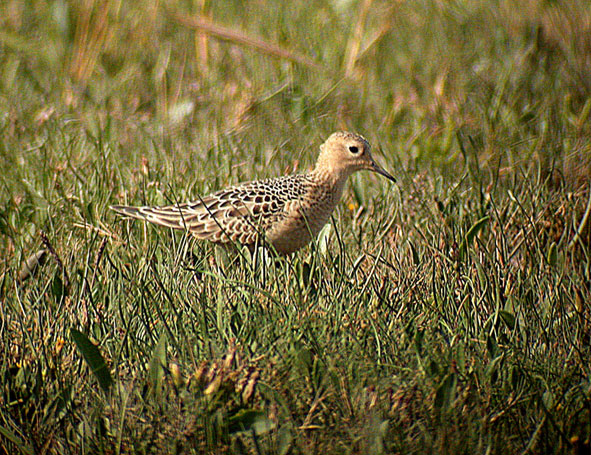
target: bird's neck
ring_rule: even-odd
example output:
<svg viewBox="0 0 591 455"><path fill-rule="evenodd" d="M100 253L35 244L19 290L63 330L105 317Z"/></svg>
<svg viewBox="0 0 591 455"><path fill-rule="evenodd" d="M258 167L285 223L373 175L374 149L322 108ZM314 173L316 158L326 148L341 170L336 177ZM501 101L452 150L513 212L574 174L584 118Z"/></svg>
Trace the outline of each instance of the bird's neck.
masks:
<svg viewBox="0 0 591 455"><path fill-rule="evenodd" d="M328 169L321 167L317 166L312 172L313 177L318 181L330 188L333 193L337 196L336 199L340 199L346 182L349 175L345 175L344 173L335 171L334 169Z"/></svg>

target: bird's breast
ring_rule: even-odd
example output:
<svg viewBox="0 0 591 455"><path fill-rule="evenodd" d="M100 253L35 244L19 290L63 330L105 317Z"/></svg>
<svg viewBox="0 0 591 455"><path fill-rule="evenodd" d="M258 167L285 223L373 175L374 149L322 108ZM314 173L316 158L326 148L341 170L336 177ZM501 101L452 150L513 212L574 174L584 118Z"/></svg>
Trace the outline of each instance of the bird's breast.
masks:
<svg viewBox="0 0 591 455"><path fill-rule="evenodd" d="M305 196L288 202L285 207L284 216L279 220L267 232L267 239L280 254L289 254L301 248L317 235L328 220L340 198L342 190L319 185L310 189Z"/></svg>

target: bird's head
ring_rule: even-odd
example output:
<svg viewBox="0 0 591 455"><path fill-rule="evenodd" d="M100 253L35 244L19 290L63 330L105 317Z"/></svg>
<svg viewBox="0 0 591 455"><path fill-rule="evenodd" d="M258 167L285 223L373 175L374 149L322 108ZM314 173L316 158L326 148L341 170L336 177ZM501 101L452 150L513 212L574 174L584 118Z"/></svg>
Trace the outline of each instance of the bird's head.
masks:
<svg viewBox="0 0 591 455"><path fill-rule="evenodd" d="M393 182L397 180L375 162L371 154L371 147L368 141L363 137L357 134L348 132L335 132L320 146L321 151L316 166L316 171L323 172L335 176L337 179L346 178L358 170L369 170L382 175Z"/></svg>

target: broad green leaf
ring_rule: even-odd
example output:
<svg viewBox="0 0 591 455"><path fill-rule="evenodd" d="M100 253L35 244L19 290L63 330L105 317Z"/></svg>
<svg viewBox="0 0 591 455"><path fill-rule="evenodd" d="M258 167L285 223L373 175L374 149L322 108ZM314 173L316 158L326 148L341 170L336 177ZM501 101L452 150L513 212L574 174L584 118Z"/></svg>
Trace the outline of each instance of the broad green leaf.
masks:
<svg viewBox="0 0 591 455"><path fill-rule="evenodd" d="M52 282L52 293L55 299L58 304L62 302L63 298L67 296L67 290L63 281L61 277L61 271L58 270L56 273Z"/></svg>
<svg viewBox="0 0 591 455"><path fill-rule="evenodd" d="M242 409L229 418L229 433L235 433L252 430L257 435L259 435L267 433L275 428L274 422L270 419L267 416L263 411L252 409Z"/></svg>
<svg viewBox="0 0 591 455"><path fill-rule="evenodd" d="M513 330L515 326L515 315L507 311L501 310L499 312L500 317L509 329Z"/></svg>
<svg viewBox="0 0 591 455"><path fill-rule="evenodd" d="M70 333L73 340L84 359L97 379L102 389L107 392L113 383L113 381L105 361L96 345L91 342L85 334L71 327Z"/></svg>
<svg viewBox="0 0 591 455"><path fill-rule="evenodd" d="M491 384L495 384L498 378L498 369L505 356L499 355L490 362L485 369L485 376L490 380Z"/></svg>
<svg viewBox="0 0 591 455"><path fill-rule="evenodd" d="M460 252L464 254L468 247L473 241L476 236L490 219L490 216L485 216L474 223L468 231L465 236L460 246Z"/></svg>

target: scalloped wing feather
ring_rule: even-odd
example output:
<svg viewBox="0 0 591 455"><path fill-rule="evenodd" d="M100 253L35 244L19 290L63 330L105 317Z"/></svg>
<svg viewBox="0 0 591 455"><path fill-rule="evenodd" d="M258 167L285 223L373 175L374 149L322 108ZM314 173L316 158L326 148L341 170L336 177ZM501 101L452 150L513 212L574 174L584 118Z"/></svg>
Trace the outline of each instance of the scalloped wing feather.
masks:
<svg viewBox="0 0 591 455"><path fill-rule="evenodd" d="M306 175L294 175L251 182L221 190L197 201L182 204L159 207L140 207L116 206L110 207L119 214L174 229L186 230L196 237L218 243L237 242L241 244L254 245L261 234L265 233L287 215L291 202L300 200L309 190L310 181Z"/></svg>

